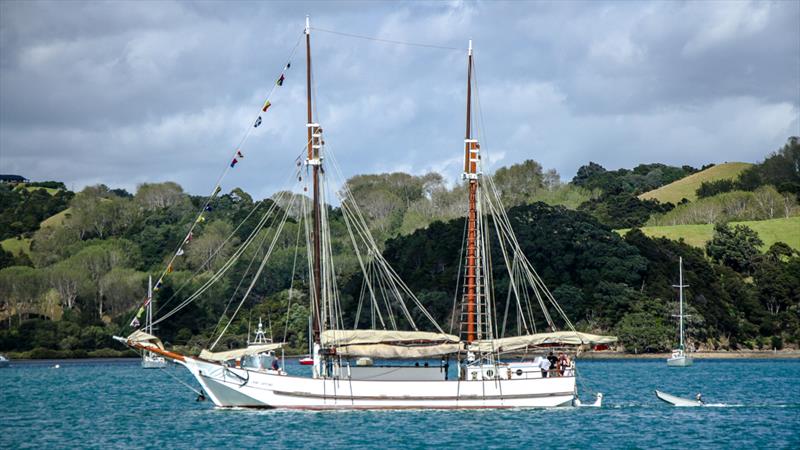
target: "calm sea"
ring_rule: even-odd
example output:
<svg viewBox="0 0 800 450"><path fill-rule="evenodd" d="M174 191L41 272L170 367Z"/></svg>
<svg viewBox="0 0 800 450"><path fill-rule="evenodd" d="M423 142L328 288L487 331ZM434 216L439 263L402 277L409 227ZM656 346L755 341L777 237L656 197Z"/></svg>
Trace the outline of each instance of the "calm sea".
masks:
<svg viewBox="0 0 800 450"><path fill-rule="evenodd" d="M357 448L675 448L800 448L800 360L736 360L698 361L690 368L669 368L661 360L581 361L579 366L584 384L582 394L585 403L592 402L590 391L604 392L606 402L602 408L564 408L548 410L474 411L395 411L311 412L214 409L209 402L196 402L194 394L169 374L197 387L185 369L175 366L163 370L141 370L138 361L96 361L16 362L9 369L0 369L0 448L218 448L229 447L255 449L268 448L344 447ZM675 408L657 400L653 393L655 388L686 397L702 392L709 406L698 408ZM288 368L292 372L302 369L293 362Z"/></svg>

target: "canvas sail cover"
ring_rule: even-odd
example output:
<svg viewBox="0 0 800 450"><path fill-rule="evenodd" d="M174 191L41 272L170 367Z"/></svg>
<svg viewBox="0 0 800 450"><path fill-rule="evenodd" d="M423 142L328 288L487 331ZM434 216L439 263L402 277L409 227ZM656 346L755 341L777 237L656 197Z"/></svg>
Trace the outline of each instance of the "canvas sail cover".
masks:
<svg viewBox="0 0 800 450"><path fill-rule="evenodd" d="M376 358L395 359L407 359L433 357L457 352L462 349L460 339L456 336L442 333L413 331L379 330L325 330L321 336L322 345L326 347L336 347L336 352L343 356L364 356Z"/></svg>
<svg viewBox="0 0 800 450"><path fill-rule="evenodd" d="M543 333L486 340L474 341L469 346L469 351L491 352L495 351L500 352L509 352L537 346L555 344L559 345L608 344L617 342L617 337L613 336L596 335L588 333L568 331L562 331L558 332Z"/></svg>
<svg viewBox="0 0 800 450"><path fill-rule="evenodd" d="M270 344L252 345L245 348L231 350L220 352L212 352L207 349L203 349L200 354L199 358L211 361L226 361L236 359L245 356L255 355L260 353L272 351L281 348L285 343L268 343Z"/></svg>
<svg viewBox="0 0 800 450"><path fill-rule="evenodd" d="M127 337L128 342L138 343L144 346L156 347L162 350L166 350L161 340L158 338L141 330L137 330Z"/></svg>

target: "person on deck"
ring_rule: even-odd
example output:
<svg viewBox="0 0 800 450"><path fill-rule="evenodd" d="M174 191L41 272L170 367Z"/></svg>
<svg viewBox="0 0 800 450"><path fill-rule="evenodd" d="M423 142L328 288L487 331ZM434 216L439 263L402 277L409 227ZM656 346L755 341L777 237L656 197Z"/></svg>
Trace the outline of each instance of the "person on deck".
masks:
<svg viewBox="0 0 800 450"><path fill-rule="evenodd" d="M275 358L272 360L272 364L271 366L272 370L278 371L280 370L280 366L277 358Z"/></svg>
<svg viewBox="0 0 800 450"><path fill-rule="evenodd" d="M549 360L551 370L548 372L553 376L557 376L558 374L558 358L555 356L553 351L550 351L547 357L548 362Z"/></svg>
<svg viewBox="0 0 800 450"><path fill-rule="evenodd" d="M571 362L568 357L566 353L558 353L558 365L562 376L567 376L572 375L570 372L570 367Z"/></svg>
<svg viewBox="0 0 800 450"><path fill-rule="evenodd" d="M542 378L547 378L549 369L550 369L551 365L551 364L548 358L542 357L540 360L539 366L541 370L542 376Z"/></svg>

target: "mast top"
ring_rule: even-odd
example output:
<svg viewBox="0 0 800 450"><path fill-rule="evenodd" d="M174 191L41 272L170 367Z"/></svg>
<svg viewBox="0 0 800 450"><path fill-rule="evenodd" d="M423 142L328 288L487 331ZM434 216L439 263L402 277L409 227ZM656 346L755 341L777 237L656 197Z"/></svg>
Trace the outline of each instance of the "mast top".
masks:
<svg viewBox="0 0 800 450"><path fill-rule="evenodd" d="M305 32L306 35L310 35L310 16L308 15L306 15L306 19Z"/></svg>
<svg viewBox="0 0 800 450"><path fill-rule="evenodd" d="M473 46L472 45L472 41L470 38L468 46L468 55L472 55Z"/></svg>

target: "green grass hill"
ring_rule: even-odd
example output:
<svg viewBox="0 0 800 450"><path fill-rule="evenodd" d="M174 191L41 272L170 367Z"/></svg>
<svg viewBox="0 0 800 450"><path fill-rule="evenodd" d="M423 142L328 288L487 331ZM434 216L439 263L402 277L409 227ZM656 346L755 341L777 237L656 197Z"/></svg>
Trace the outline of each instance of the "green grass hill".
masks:
<svg viewBox="0 0 800 450"><path fill-rule="evenodd" d="M752 165L751 163L733 162L716 165L700 172L696 173L654 190L639 195L640 200L655 199L662 203L670 202L676 204L685 198L691 201L696 200L696 191L700 186L702 182L714 181L724 179L736 179L740 173Z"/></svg>
<svg viewBox="0 0 800 450"><path fill-rule="evenodd" d="M787 244L796 250L800 250L800 217L785 218L757 221L731 222L731 225L745 225L756 231L764 243L762 251L766 250L774 243L779 241ZM640 228L644 234L651 237L665 237L672 240L678 240L683 239L687 244L697 247L704 247L705 243L713 237L713 224L694 224L692 225L655 226ZM628 229L615 230L623 236Z"/></svg>

